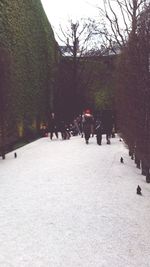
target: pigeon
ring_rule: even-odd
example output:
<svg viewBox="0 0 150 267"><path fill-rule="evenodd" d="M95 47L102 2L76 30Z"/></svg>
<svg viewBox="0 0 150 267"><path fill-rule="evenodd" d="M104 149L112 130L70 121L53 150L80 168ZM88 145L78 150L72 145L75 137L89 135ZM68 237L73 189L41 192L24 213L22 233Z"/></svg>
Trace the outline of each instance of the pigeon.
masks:
<svg viewBox="0 0 150 267"><path fill-rule="evenodd" d="M122 157L120 159L121 164L122 163L124 163L124 161Z"/></svg>
<svg viewBox="0 0 150 267"><path fill-rule="evenodd" d="M142 195L141 191L141 187L138 185L137 189L137 193L138 195Z"/></svg>

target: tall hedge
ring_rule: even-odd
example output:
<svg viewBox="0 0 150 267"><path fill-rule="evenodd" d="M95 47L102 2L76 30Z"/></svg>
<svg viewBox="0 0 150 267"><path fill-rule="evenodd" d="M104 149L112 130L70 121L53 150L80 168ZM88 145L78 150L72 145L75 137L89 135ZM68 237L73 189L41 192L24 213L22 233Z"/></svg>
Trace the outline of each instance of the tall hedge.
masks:
<svg viewBox="0 0 150 267"><path fill-rule="evenodd" d="M118 76L117 105L118 123L122 134L129 148L129 154L135 158L135 163L137 164L138 168L142 167L142 174L145 173L149 183L150 181L150 67L149 63L150 45L150 21L149 17L150 11L150 5L145 7L138 20L136 32L131 32L128 42L121 55L120 56L120 61L118 67Z"/></svg>
<svg viewBox="0 0 150 267"><path fill-rule="evenodd" d="M55 88L55 79L57 72L57 66L59 58L57 50L57 47L53 32L44 11L40 0L30 0L26 1L22 0L16 1L18 0L9 1L11 0L0 0L0 63L1 65L0 70L6 74L4 75L0 75L0 84L1 88L0 93L0 99L3 94L3 107L1 110L4 116L4 126L1 122L1 129L4 128L6 132L6 136L14 137L23 134L23 130L28 126L36 127L41 121L46 120L49 110L53 109L53 95Z"/></svg>

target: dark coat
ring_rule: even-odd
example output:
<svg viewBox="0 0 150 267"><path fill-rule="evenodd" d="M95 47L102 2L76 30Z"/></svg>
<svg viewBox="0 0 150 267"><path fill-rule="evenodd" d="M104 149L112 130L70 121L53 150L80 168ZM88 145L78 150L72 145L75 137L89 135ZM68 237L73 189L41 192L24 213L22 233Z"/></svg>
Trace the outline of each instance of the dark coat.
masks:
<svg viewBox="0 0 150 267"><path fill-rule="evenodd" d="M95 130L96 135L102 135L103 131L102 123L100 122L99 122L96 127Z"/></svg>
<svg viewBox="0 0 150 267"><path fill-rule="evenodd" d="M84 119L83 125L83 129L85 136L85 138L86 140L90 138L91 133L93 133L93 122L94 124L93 116L91 115L86 116L85 114Z"/></svg>

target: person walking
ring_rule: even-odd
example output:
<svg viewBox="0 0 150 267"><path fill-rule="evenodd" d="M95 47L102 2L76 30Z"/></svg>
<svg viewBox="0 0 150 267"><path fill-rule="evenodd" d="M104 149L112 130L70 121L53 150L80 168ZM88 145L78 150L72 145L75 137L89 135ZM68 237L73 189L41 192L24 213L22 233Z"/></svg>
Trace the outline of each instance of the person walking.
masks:
<svg viewBox="0 0 150 267"><path fill-rule="evenodd" d="M50 136L51 141L53 137L53 134L55 133L57 139L58 137L58 122L57 121L54 113L51 113L51 115L49 124Z"/></svg>
<svg viewBox="0 0 150 267"><path fill-rule="evenodd" d="M111 138L112 131L113 121L112 116L112 112L110 110L106 110L103 115L103 122L102 120L103 124L104 131L106 134L106 142L107 144L111 144L110 138Z"/></svg>
<svg viewBox="0 0 150 267"><path fill-rule="evenodd" d="M84 135L86 143L87 144L89 143L89 139L92 133L93 136L93 129L94 119L90 111L91 110L86 110L84 115L83 118L83 127Z"/></svg>
<svg viewBox="0 0 150 267"><path fill-rule="evenodd" d="M96 123L96 128L95 129L97 144L100 145L101 145L102 138L102 134L103 128L102 127L102 123L99 119Z"/></svg>

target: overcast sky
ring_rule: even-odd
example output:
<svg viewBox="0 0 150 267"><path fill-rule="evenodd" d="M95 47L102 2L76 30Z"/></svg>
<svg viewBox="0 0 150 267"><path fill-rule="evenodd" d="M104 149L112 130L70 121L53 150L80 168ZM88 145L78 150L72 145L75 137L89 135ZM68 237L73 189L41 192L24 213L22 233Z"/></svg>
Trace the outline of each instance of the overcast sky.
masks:
<svg viewBox="0 0 150 267"><path fill-rule="evenodd" d="M96 20L101 21L101 18L99 8L103 8L103 0L41 0L44 9L50 23L54 31L56 40L60 43L60 39L56 35L61 33L59 25L61 24L63 30L65 31L65 26L68 25L69 20L71 20L74 22L81 19L82 18L91 18ZM111 3L113 9L119 18L120 22L119 23L120 26L122 23L120 19L123 17L119 15L120 11L118 8L118 6L115 1L112 0ZM109 12L109 9L106 10Z"/></svg>
<svg viewBox="0 0 150 267"><path fill-rule="evenodd" d="M51 0L53 1L47 0L41 0L42 3L46 14L49 20L52 27L57 29L59 24L63 24L62 25L66 24L69 19L76 20L82 18L86 18L91 17L96 19L99 15L99 12L97 7L102 0Z"/></svg>

